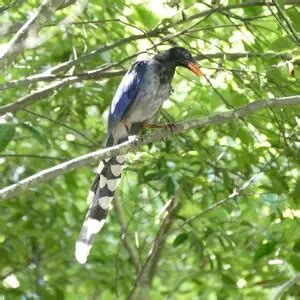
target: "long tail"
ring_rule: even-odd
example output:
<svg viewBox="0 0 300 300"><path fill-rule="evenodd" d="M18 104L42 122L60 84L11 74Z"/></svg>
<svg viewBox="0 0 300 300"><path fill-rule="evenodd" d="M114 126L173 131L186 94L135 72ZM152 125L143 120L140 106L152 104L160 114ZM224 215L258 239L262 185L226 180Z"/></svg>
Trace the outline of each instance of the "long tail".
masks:
<svg viewBox="0 0 300 300"><path fill-rule="evenodd" d="M87 201L88 201L89 208L84 222L78 239L76 245L75 255L78 262L82 264L86 262L96 234L100 231L104 224L109 210L109 207L120 179L123 165L125 158L124 154L116 157L109 158L103 161L101 161L96 172L96 176L90 190Z"/></svg>

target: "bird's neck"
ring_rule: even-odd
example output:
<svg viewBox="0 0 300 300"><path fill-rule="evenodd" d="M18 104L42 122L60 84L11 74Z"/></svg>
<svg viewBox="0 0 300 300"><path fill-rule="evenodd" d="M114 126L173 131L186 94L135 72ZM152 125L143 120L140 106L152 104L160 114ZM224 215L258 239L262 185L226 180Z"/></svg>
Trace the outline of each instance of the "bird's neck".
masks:
<svg viewBox="0 0 300 300"><path fill-rule="evenodd" d="M168 65L172 65L172 66L176 67L176 64L172 58L169 52L167 50L166 52L160 53L155 55L154 58L156 61L162 64Z"/></svg>
<svg viewBox="0 0 300 300"><path fill-rule="evenodd" d="M161 84L171 83L172 80L175 72L176 65L174 61L171 58L168 52L163 52L165 53L158 54L154 56L154 59L157 63L157 71L159 75Z"/></svg>

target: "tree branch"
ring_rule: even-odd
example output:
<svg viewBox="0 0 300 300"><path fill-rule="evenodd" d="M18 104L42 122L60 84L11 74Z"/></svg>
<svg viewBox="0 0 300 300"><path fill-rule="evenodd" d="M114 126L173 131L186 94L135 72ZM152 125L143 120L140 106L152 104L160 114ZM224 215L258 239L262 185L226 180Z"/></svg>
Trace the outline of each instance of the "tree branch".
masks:
<svg viewBox="0 0 300 300"><path fill-rule="evenodd" d="M26 45L24 43L27 38L35 36L41 28L43 24L44 24L51 18L52 14L56 11L58 7L62 6L66 2L63 0L45 0L41 5L28 19L21 27L18 31L9 42L6 47L4 51L0 55L0 68L2 71L10 65L17 56L17 55L23 51Z"/></svg>
<svg viewBox="0 0 300 300"><path fill-rule="evenodd" d="M25 21L20 21L10 25L1 24L0 29L0 37L4 37L6 35L13 34L19 31L22 26L27 22ZM59 10L63 9L75 3L77 1L75 0L66 0L56 9ZM13 3L14 5L17 3ZM11 5L10 3L9 5Z"/></svg>
<svg viewBox="0 0 300 300"><path fill-rule="evenodd" d="M171 227L173 217L178 203L176 194L167 204L164 212L165 214L161 225L150 251L150 253L146 261L137 277L132 290L128 298L130 300L146 300L150 299L150 289L153 278L155 274L160 255L166 241L166 239Z"/></svg>
<svg viewBox="0 0 300 300"><path fill-rule="evenodd" d="M66 77L60 80L54 82L23 97L19 99L13 103L5 105L0 107L0 115L10 112L12 113L24 108L28 106L33 103L34 103L60 89L66 86L79 81L83 78L88 79L95 79L108 78L119 75L124 74L124 71L120 70L108 72L106 72L99 70L93 70L88 72L83 75L77 75Z"/></svg>
<svg viewBox="0 0 300 300"><path fill-rule="evenodd" d="M126 72L126 70L117 70L105 71L101 68L87 71L83 73L74 74L70 75L54 75L56 74L45 75L44 73L40 74L33 75L23 79L9 81L0 85L0 91L13 88L17 88L39 82L46 82L64 79L72 77L77 77L76 81L91 80L97 79L108 78L124 75ZM240 52L232 53L220 52L216 52L218 53L200 54L194 57L199 61L209 59L219 59L236 60L242 58L279 58L279 59L291 61L295 64L300 64L300 60L295 59L294 62L293 59L293 55L287 52L282 52L278 53L272 52Z"/></svg>
<svg viewBox="0 0 300 300"><path fill-rule="evenodd" d="M232 10L242 8L257 6L266 6L266 5L265 1L246 1L241 3L232 5L224 6L223 11L226 10ZM2 37L6 35L15 33L25 24L22 21L8 26L4 26L2 25L0 29L0 37ZM63 4L56 9L60 10L75 3L76 0L65 0ZM188 17L184 20L180 20L179 23L180 24L184 23L186 19L188 21L195 19L199 17L199 14L202 16L203 12ZM288 0L286 1L285 1L284 5L300 5L300 0ZM269 5L273 5L273 3L269 3ZM105 19L104 21L101 22L105 22Z"/></svg>
<svg viewBox="0 0 300 300"><path fill-rule="evenodd" d="M300 273L296 273L295 276L286 282L280 287L278 292L276 294L272 299L274 300L278 300L282 299L282 297L286 291L288 291L291 287L295 285L299 282L300 282Z"/></svg>
<svg viewBox="0 0 300 300"><path fill-rule="evenodd" d="M73 83L85 80L91 80L115 77L123 75L127 70L116 70L108 71L101 69L94 69L96 70L91 70L84 73L71 75L49 75L37 74L24 79L13 81L0 85L0 91L10 88L27 85L40 81L54 81L54 82L27 95L19 99L14 102L0 107L0 115L10 112L13 113L30 105L31 104L36 102L58 90ZM200 54L195 57L198 61L208 59L216 59L221 58L229 60L234 60L242 58L251 58L255 57L270 58L279 58L285 60L293 60L293 55L284 52L280 53L266 52L268 53L252 52L247 52L229 53L217 52L219 53ZM300 64L300 60L298 61L295 60L294 64Z"/></svg>
<svg viewBox="0 0 300 300"><path fill-rule="evenodd" d="M126 232L127 227L126 224L124 211L120 200L119 197L114 197L113 204L114 204L114 208L116 212L121 231L121 239L124 244L124 245L128 252L137 272L139 271L141 266L138 252L136 247L134 243L132 243Z"/></svg>
<svg viewBox="0 0 300 300"><path fill-rule="evenodd" d="M63 163L48 169L46 169L19 182L0 190L0 199L5 199L13 197L28 189L33 187L40 183L60 175L76 168L87 165L93 162L114 156L125 154L130 151L136 150L138 146L147 144L151 142L159 141L172 136L172 133L163 129L157 130L154 133L141 136L112 147L95 151ZM287 97L259 100L240 107L236 109L215 114L211 116L207 116L192 120L177 123L173 131L175 133L182 132L193 128L204 127L211 125L227 123L233 121L238 118L242 118L252 114L262 109L270 108L274 109L276 108L291 107L300 104L300 95Z"/></svg>
<svg viewBox="0 0 300 300"><path fill-rule="evenodd" d="M258 177L262 175L266 169L268 167L275 161L276 157L270 160L265 164L263 166L257 173L252 176L246 181L242 183L239 187L235 187L231 194L225 198L214 203L199 213L183 221L178 228L176 228L171 232L173 233L178 230L182 229L183 226L190 223L206 214L220 206L232 200L234 200L238 198L248 187L256 181L258 180Z"/></svg>
<svg viewBox="0 0 300 300"><path fill-rule="evenodd" d="M3 158L10 158L8 157L15 158L30 158L43 159L48 159L62 161L66 160L60 157L48 156L43 155L25 154L19 154L7 153L3 153L5 154L0 154L0 157Z"/></svg>
<svg viewBox="0 0 300 300"><path fill-rule="evenodd" d="M276 0L272 0L272 2L276 8L278 12L282 18L285 22L290 31L295 42L299 45L300 45L300 35L299 37L291 22L287 16L286 15L284 11L281 7Z"/></svg>
<svg viewBox="0 0 300 300"><path fill-rule="evenodd" d="M13 88L18 88L22 86L27 86L34 83L41 82L48 82L65 79L73 77L77 77L77 81L89 80L93 80L98 79L107 78L124 75L126 72L126 70L120 70L104 71L101 69L93 69L95 70L90 70L83 73L73 74L59 75L49 74L45 75L44 73L35 75L29 76L23 79L15 80L10 81L2 84L0 84L0 91Z"/></svg>
<svg viewBox="0 0 300 300"><path fill-rule="evenodd" d="M189 22L202 17L206 17L212 14L217 12L221 12L236 9L243 8L255 6L264 6L266 5L265 1L250 1L238 4L223 6L219 6L215 8L211 8L196 14L190 16L180 20L175 23L168 23L160 27L159 26L153 30L150 31L143 34L139 34L124 38L108 45L103 46L96 49L86 54L81 56L76 59L65 62L56 66L51 71L56 72L67 69L73 66L83 62L91 59L103 52L110 50L114 48L133 41L146 38L159 36L161 34L167 34L169 29L177 25L181 25L185 23ZM291 1L286 1L286 5L300 5L300 0L289 0ZM269 5L273 5L271 2Z"/></svg>

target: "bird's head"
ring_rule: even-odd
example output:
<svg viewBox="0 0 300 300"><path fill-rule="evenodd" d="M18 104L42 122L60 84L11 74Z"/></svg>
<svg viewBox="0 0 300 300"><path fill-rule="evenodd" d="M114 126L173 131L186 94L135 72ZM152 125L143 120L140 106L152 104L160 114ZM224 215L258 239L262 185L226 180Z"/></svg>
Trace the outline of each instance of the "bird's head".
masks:
<svg viewBox="0 0 300 300"><path fill-rule="evenodd" d="M198 76L200 76L203 74L200 68L196 62L193 58L191 53L186 49L182 47L174 47L168 50L169 58L170 59L177 65L175 66L182 66L189 69L190 70Z"/></svg>

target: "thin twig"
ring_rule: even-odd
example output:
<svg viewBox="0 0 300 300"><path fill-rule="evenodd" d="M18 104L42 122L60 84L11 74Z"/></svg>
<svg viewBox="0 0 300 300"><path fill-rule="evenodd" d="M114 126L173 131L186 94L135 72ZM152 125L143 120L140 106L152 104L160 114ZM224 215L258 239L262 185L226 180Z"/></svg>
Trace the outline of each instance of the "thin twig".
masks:
<svg viewBox="0 0 300 300"><path fill-rule="evenodd" d="M52 119L44 115L31 111L27 109L23 109L23 111L24 111L39 118L42 118L54 123L55 123L68 129L72 131L80 136L89 142L91 145L98 146L99 144L92 140L82 132L77 129L70 126L60 121Z"/></svg>
<svg viewBox="0 0 300 300"><path fill-rule="evenodd" d="M299 46L300 44L300 35L299 37L291 22L281 7L276 0L272 0L272 2L276 8L281 17L285 22L287 26L292 34L294 38L294 40Z"/></svg>
<svg viewBox="0 0 300 300"><path fill-rule="evenodd" d="M67 160L65 158L50 156L39 155L29 154L18 154L6 153L2 154L1 152L0 157L7 158L11 157L12 158L27 158L44 159L49 159L54 160L63 161Z"/></svg>
<svg viewBox="0 0 300 300"><path fill-rule="evenodd" d="M134 243L130 241L130 237L128 237L128 233L126 231L126 224L124 211L120 200L118 197L114 197L114 206L117 216L121 231L121 239L125 246L128 252L137 272L139 271L141 266L140 264L139 255L136 247Z"/></svg>

